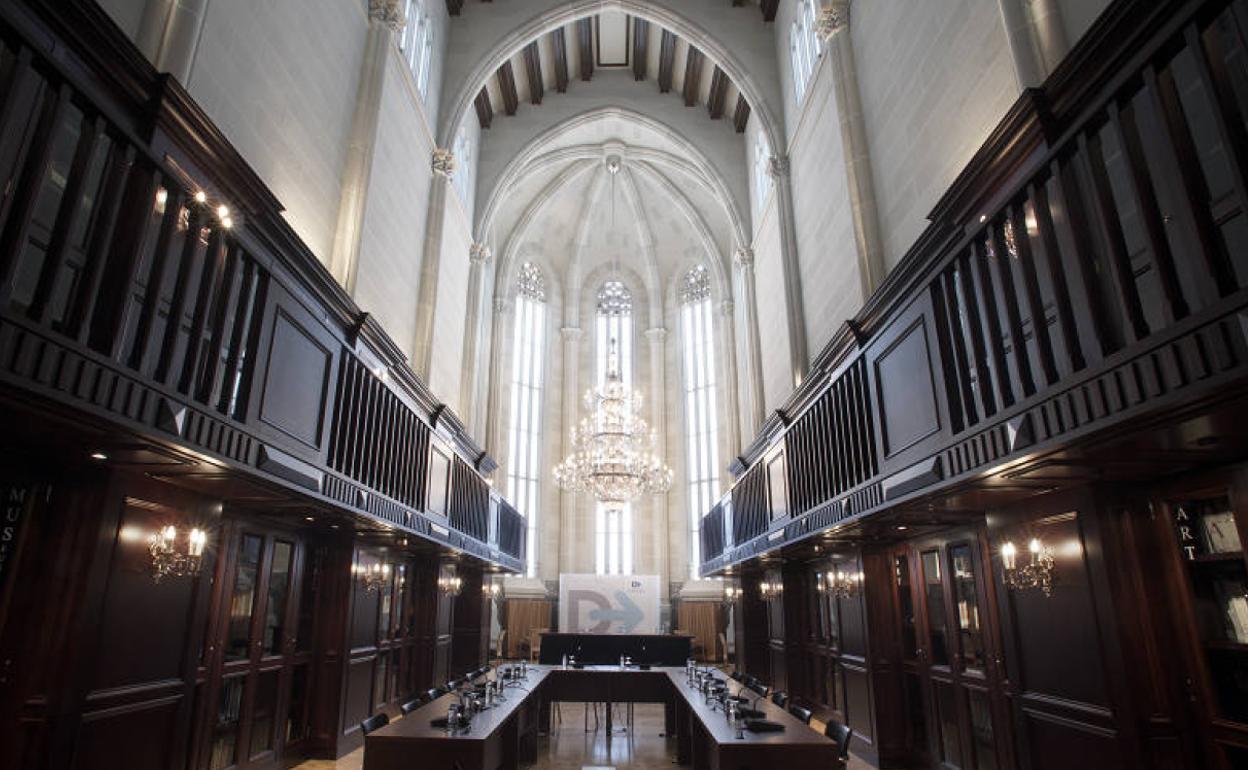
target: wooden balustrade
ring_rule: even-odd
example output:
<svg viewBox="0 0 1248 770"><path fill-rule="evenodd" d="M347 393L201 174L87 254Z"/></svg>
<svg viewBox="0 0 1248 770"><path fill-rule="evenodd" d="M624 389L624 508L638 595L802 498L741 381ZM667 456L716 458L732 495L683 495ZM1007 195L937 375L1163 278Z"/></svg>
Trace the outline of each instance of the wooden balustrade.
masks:
<svg viewBox="0 0 1248 770"><path fill-rule="evenodd" d="M50 5L34 1L0 8L0 178L6 181L0 207L0 375L5 383L83 413L87 418L207 458L207 463L290 489L314 503L341 506L515 570L523 566L523 521L490 490L481 473L494 465L411 371L391 341L344 293L286 225L278 204L173 79L156 73L94 4ZM68 35L71 45L50 42L49 28Z"/></svg>
<svg viewBox="0 0 1248 770"><path fill-rule="evenodd" d="M1118 0L1041 90L1027 91L938 206L927 231L860 314L816 361L812 374L745 454L741 474L731 493L733 521L721 554L706 548L702 570L706 574L825 528L967 480L1025 451L1058 447L1167 405L1169 396L1194 398L1203 385L1245 374L1248 350L1242 318L1248 272L1248 8L1242 0L1154 3ZM703 526L725 531L721 506L704 516ZM763 469L787 463L786 479Z"/></svg>

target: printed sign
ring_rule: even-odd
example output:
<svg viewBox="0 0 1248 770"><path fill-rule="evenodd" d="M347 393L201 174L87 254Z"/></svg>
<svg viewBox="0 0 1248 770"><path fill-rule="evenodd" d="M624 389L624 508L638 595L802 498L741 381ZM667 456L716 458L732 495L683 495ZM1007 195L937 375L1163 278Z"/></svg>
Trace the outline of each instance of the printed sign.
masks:
<svg viewBox="0 0 1248 770"><path fill-rule="evenodd" d="M622 575L560 574L559 630L564 632L658 634L660 612L659 579L657 575Z"/></svg>
<svg viewBox="0 0 1248 770"><path fill-rule="evenodd" d="M29 508L32 492L31 488L14 485L0 485L0 493L3 497L3 512L0 516L0 591L4 588L12 563L15 559L19 535Z"/></svg>

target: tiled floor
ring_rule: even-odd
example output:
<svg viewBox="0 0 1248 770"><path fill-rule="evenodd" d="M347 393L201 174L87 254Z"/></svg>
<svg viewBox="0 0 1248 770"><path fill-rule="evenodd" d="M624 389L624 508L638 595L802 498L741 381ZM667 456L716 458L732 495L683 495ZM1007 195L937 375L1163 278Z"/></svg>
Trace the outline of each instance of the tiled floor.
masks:
<svg viewBox="0 0 1248 770"><path fill-rule="evenodd" d="M663 737L663 711L660 705L636 705L635 710L635 725L632 734L616 734L609 742L601 732L584 733L582 705L568 703L561 706L563 724L557 724L551 735L540 739L538 762L529 770L580 770L591 767L639 770L672 770L675 750L674 741ZM295 766L294 770L362 770L363 752L362 748L335 762L330 760L311 760ZM871 765L851 755L849 770L871 770ZM822 725L812 722L812 729L822 729Z"/></svg>

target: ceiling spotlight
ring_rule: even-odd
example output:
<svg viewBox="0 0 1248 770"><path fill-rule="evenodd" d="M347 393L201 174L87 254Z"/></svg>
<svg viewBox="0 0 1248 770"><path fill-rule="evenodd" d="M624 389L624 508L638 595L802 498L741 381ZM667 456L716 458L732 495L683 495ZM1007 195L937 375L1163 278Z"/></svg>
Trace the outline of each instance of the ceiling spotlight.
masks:
<svg viewBox="0 0 1248 770"><path fill-rule="evenodd" d="M313 516L305 516L305 521L310 522L314 522L315 520Z"/></svg>
<svg viewBox="0 0 1248 770"><path fill-rule="evenodd" d="M102 452L98 451L91 454L90 457L95 460L103 461L108 459L107 455Z"/></svg>
<svg viewBox="0 0 1248 770"><path fill-rule="evenodd" d="M204 191L200 190L195 193L194 199L197 203L202 204L206 203L207 199L207 195Z"/></svg>
<svg viewBox="0 0 1248 770"><path fill-rule="evenodd" d="M341 527L337 524L332 524L331 523L330 528L336 530L340 528Z"/></svg>
<svg viewBox="0 0 1248 770"><path fill-rule="evenodd" d="M224 219L229 217L230 211L226 205L222 204L217 207L216 212L218 217Z"/></svg>
<svg viewBox="0 0 1248 770"><path fill-rule="evenodd" d="M906 531L909 527L905 525L896 525L896 530L899 531Z"/></svg>

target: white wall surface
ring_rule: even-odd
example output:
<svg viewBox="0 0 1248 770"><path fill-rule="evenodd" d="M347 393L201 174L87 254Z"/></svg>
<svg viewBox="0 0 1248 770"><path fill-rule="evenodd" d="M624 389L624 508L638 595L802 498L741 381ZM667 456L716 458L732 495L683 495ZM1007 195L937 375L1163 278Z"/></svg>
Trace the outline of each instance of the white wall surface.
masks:
<svg viewBox="0 0 1248 770"><path fill-rule="evenodd" d="M453 189L448 191L441 254L438 271L437 301L433 324L431 367L428 385L437 398L450 406L459 415L467 414L465 405L460 404L460 387L464 366L462 357L465 337L468 280L470 268L469 255L472 242L468 219ZM414 315L416 306L414 300L409 306Z"/></svg>
<svg viewBox="0 0 1248 770"><path fill-rule="evenodd" d="M787 329L787 314L778 218L776 208L776 197L774 192L758 223L754 244L756 290L765 412L769 413L779 407L791 392L793 387L790 365L790 346ZM745 438L746 443L754 437Z"/></svg>
<svg viewBox="0 0 1248 770"><path fill-rule="evenodd" d="M908 0L878 0L854 3L850 25L882 226L886 267L894 267L924 229L930 210L1017 98L1016 80L996 0L947 0L915 2Z"/></svg>
<svg viewBox="0 0 1248 770"><path fill-rule="evenodd" d="M286 207L287 220L322 262L328 263L337 219L342 172L363 54L367 24L365 3L339 0L215 0L209 4L187 89Z"/></svg>

